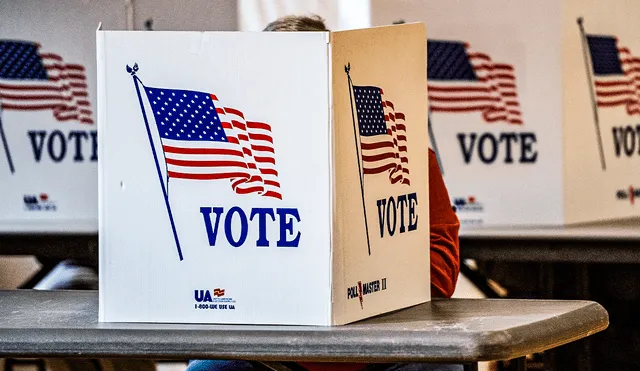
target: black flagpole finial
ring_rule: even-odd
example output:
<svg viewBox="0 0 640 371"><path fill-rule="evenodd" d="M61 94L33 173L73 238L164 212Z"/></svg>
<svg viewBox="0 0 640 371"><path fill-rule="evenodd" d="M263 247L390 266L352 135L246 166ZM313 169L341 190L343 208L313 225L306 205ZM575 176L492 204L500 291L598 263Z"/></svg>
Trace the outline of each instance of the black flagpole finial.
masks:
<svg viewBox="0 0 640 371"><path fill-rule="evenodd" d="M580 25L584 24L583 23L583 17L581 16L577 18L577 23Z"/></svg>
<svg viewBox="0 0 640 371"><path fill-rule="evenodd" d="M350 72L350 62L346 65L345 66L345 73L349 74Z"/></svg>
<svg viewBox="0 0 640 371"><path fill-rule="evenodd" d="M139 68L137 63L135 63L133 67L131 67L128 65L126 65L126 70L130 75L135 76Z"/></svg>

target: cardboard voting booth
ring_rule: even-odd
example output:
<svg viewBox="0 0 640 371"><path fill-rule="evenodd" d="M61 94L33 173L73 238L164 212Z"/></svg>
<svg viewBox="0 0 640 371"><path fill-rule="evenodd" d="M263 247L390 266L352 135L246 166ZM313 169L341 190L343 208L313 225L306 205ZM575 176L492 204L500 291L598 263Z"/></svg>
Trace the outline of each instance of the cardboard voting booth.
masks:
<svg viewBox="0 0 640 371"><path fill-rule="evenodd" d="M635 15L640 11L639 2L581 0L517 2L507 0L442 2L438 1L408 1L391 3L381 0L373 0L371 4L373 25L381 25L399 21L425 21L429 26L428 57L428 79L431 145L438 155L448 190L463 225L561 225L640 216L640 206L636 200L640 193L640 137L637 76L640 47L640 23Z"/></svg>
<svg viewBox="0 0 640 371"><path fill-rule="evenodd" d="M95 29L99 23L110 29L143 28L148 20L154 29L176 29L187 22L192 30L235 29L235 2L196 0L181 5L180 12L175 12L176 4L170 0L137 0L133 2L89 2L81 0L60 0L45 6L40 0L0 1L0 233L96 233L98 229L98 207L96 97L96 62Z"/></svg>
<svg viewBox="0 0 640 371"><path fill-rule="evenodd" d="M99 101L100 309L100 321L331 325L343 324L430 300L428 158L426 75L426 35L423 23L339 32L276 33L208 32L97 32Z"/></svg>
<svg viewBox="0 0 640 371"><path fill-rule="evenodd" d="M113 28L124 27L121 10L104 4L88 4L73 0L63 0L55 3L55 12L38 1L25 0L18 2L1 2L0 7L0 233L12 232L31 233L53 232L76 233L96 232L98 227L97 182L96 75L94 33L98 20ZM72 28L67 25L70 18L74 19Z"/></svg>

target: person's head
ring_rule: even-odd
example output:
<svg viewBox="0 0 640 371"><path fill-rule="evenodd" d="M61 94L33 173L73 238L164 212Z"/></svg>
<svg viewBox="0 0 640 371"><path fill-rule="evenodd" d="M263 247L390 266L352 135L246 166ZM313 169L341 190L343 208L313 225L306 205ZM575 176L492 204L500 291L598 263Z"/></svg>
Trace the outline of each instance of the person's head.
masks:
<svg viewBox="0 0 640 371"><path fill-rule="evenodd" d="M289 16L282 17L268 24L263 31L289 32L296 31L329 31L324 22L324 19L316 15L306 16Z"/></svg>

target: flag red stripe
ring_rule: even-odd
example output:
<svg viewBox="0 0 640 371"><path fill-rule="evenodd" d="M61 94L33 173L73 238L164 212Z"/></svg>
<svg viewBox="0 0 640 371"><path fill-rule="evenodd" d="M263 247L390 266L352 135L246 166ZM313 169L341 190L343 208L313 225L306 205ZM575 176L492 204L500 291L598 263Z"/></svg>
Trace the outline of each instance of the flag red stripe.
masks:
<svg viewBox="0 0 640 371"><path fill-rule="evenodd" d="M387 152L383 153L374 155L364 155L363 153L362 158L363 162L374 162L383 160L385 159L394 158L397 156L392 152Z"/></svg>
<svg viewBox="0 0 640 371"><path fill-rule="evenodd" d="M23 85L14 85L0 84L0 90L22 90L26 91L33 90L54 91L58 91L69 90L64 87L60 87L41 85L29 85L31 86Z"/></svg>
<svg viewBox="0 0 640 371"><path fill-rule="evenodd" d="M70 101L74 98L70 96L65 97L60 95L26 95L4 94L0 94L0 99L26 100L59 100Z"/></svg>
<svg viewBox="0 0 640 371"><path fill-rule="evenodd" d="M631 99L619 99L621 100L609 101L602 101L598 100L597 102L598 106L609 107L613 107L613 106L637 103L637 102Z"/></svg>
<svg viewBox="0 0 640 371"><path fill-rule="evenodd" d="M469 58L474 59L480 59L489 60L490 62L491 58L486 54L477 52L475 53L470 53L468 54Z"/></svg>
<svg viewBox="0 0 640 371"><path fill-rule="evenodd" d="M469 102L484 101L499 102L501 99L498 97L494 97L487 95L481 96L469 96L451 97L447 97L431 96L429 97L431 101L442 102Z"/></svg>
<svg viewBox="0 0 640 371"><path fill-rule="evenodd" d="M271 126L265 123L259 122L255 122L247 121L247 124L248 128L255 129L260 129L265 130L271 132Z"/></svg>
<svg viewBox="0 0 640 371"><path fill-rule="evenodd" d="M167 158L165 163L172 165L190 167L214 167L218 166L237 167L247 168L247 164L245 162L237 161L204 161L186 160L182 160Z"/></svg>
<svg viewBox="0 0 640 371"><path fill-rule="evenodd" d="M274 149L273 148L268 146L258 145L251 144L251 149L255 151L259 151L275 153Z"/></svg>
<svg viewBox="0 0 640 371"><path fill-rule="evenodd" d="M271 197L282 200L282 195L279 193L272 191L267 191L264 195L264 196L269 197Z"/></svg>
<svg viewBox="0 0 640 371"><path fill-rule="evenodd" d="M244 176L246 177L242 178L236 180L232 182L232 186L234 189L239 186L243 184L245 184L245 185L249 183L258 182L262 183L264 181L262 177L258 176L254 176L248 177L250 176ZM260 187L261 191L264 187ZM246 189L248 188L243 188Z"/></svg>
<svg viewBox="0 0 640 371"><path fill-rule="evenodd" d="M249 133L249 138L251 138L253 140L260 140L267 141L271 143L273 143L273 141L272 137L269 136L264 134L259 134Z"/></svg>
<svg viewBox="0 0 640 371"><path fill-rule="evenodd" d="M389 141L381 141L383 142L369 143L361 143L362 149L365 150L370 150L389 147L393 149L394 145L393 142Z"/></svg>
<svg viewBox="0 0 640 371"><path fill-rule="evenodd" d="M278 176L278 172L274 169L260 169L260 172L263 174L268 175L272 175L277 177Z"/></svg>
<svg viewBox="0 0 640 371"><path fill-rule="evenodd" d="M604 97L622 95L620 96L633 95L636 93L634 90L617 90L611 91L601 90L597 90L597 95L600 96Z"/></svg>
<svg viewBox="0 0 640 371"><path fill-rule="evenodd" d="M233 126L244 131L246 131L247 130L246 125L236 120L232 120L231 122Z"/></svg>
<svg viewBox="0 0 640 371"><path fill-rule="evenodd" d="M27 105L29 106L22 105L18 105L7 103L3 103L2 108L8 110L15 110L26 111L41 110L54 109L65 110L62 104L49 104ZM74 108L69 107L70 109Z"/></svg>
<svg viewBox="0 0 640 371"><path fill-rule="evenodd" d="M625 86L629 85L629 82L625 80L607 81L600 81L596 80L595 83L596 87L602 87L621 86Z"/></svg>
<svg viewBox="0 0 640 371"><path fill-rule="evenodd" d="M489 106L485 105L483 106L471 106L453 107L433 106L432 105L431 110L435 112L467 112L480 111L488 109L492 109L495 107L493 106Z"/></svg>
<svg viewBox="0 0 640 371"><path fill-rule="evenodd" d="M489 92L493 89L487 87L465 86L446 86L428 85L429 95L433 92Z"/></svg>
<svg viewBox="0 0 640 371"><path fill-rule="evenodd" d="M268 157L264 157L256 156L254 158L256 162L266 163L270 163L275 165L275 159L273 158Z"/></svg>
<svg viewBox="0 0 640 371"><path fill-rule="evenodd" d="M76 74L61 74L58 76L49 76L49 81L53 81L56 82L65 79L69 79L86 80L86 78L84 75Z"/></svg>
<svg viewBox="0 0 640 371"><path fill-rule="evenodd" d="M76 64L66 64L66 66L69 70L70 69L79 71L84 72L85 70L84 66Z"/></svg>
<svg viewBox="0 0 640 371"><path fill-rule="evenodd" d="M211 155L233 155L242 157L242 152L235 150L226 149L210 148L186 148L163 145L163 150L168 153L183 154L188 154Z"/></svg>
<svg viewBox="0 0 640 371"><path fill-rule="evenodd" d="M63 61L62 57L56 54L50 53L40 53L40 56L44 59L51 59L59 61Z"/></svg>
<svg viewBox="0 0 640 371"><path fill-rule="evenodd" d="M224 109L227 113L234 114L243 118L243 119L245 118L243 113L240 111L232 108L224 107Z"/></svg>
<svg viewBox="0 0 640 371"><path fill-rule="evenodd" d="M389 163L382 166L373 168L364 168L363 171L364 174L377 174L382 173L389 170L397 168L396 167L396 165L392 163Z"/></svg>
<svg viewBox="0 0 640 371"><path fill-rule="evenodd" d="M475 71L476 70L491 71L501 70L514 71L513 67L507 65L489 64L483 64L474 66Z"/></svg>
<svg viewBox="0 0 640 371"><path fill-rule="evenodd" d="M245 173L235 172L224 173L208 174L204 174L184 173L180 172L168 171L168 176L172 178L182 179L201 180L210 180L225 179L241 177L246 177L249 175Z"/></svg>
<svg viewBox="0 0 640 371"><path fill-rule="evenodd" d="M254 187L244 188L236 188L235 191L236 193L241 194L245 194L256 193L264 191L264 187L260 186L252 186Z"/></svg>
<svg viewBox="0 0 640 371"><path fill-rule="evenodd" d="M44 68L48 71L56 70L59 71L71 70L82 73L85 71L84 67L77 65L70 65L68 64L64 65L58 64L54 64L56 65L49 65Z"/></svg>

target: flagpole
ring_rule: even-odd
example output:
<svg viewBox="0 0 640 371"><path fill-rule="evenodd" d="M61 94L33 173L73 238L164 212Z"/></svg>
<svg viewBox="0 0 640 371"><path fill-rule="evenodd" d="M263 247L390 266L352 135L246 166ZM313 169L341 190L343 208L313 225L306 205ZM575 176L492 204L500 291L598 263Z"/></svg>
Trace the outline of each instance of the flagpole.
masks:
<svg viewBox="0 0 640 371"><path fill-rule="evenodd" d="M9 167L12 174L14 174L15 170L10 152L8 145L8 141L7 141L3 126L1 114L2 114L1 105L0 107L0 136L2 141L6 156Z"/></svg>
<svg viewBox="0 0 640 371"><path fill-rule="evenodd" d="M594 84L592 80L592 73L591 62L589 57L588 48L589 48L583 24L583 17L579 17L577 20L581 35L583 50L583 54L587 71L587 75L589 87L590 88L591 100L595 124L602 170L606 170L606 166L601 134L599 122L599 118L597 106L597 99Z"/></svg>
<svg viewBox="0 0 640 371"><path fill-rule="evenodd" d="M127 70L132 76L138 97L142 114L145 124L156 167L164 198L166 207L170 221L175 242L180 260L182 261L183 257L172 213L167 190L165 187L153 140L142 98L139 86L139 83L145 86L136 75L138 69L137 62L133 68L127 66Z"/></svg>
<svg viewBox="0 0 640 371"><path fill-rule="evenodd" d="M356 125L354 110L353 111L352 81L350 75L350 62L345 67L345 73L347 74L349 90L351 109L354 132L354 137L356 153L357 161L358 165L361 190L362 202L364 214L365 229L366 233L368 250L368 254L371 255L370 239L369 234L368 223L365 202L364 191L363 176L362 167L360 161L360 155Z"/></svg>
<svg viewBox="0 0 640 371"><path fill-rule="evenodd" d="M437 161L439 165L441 172L442 175L444 175L444 169L440 155L440 153L437 146L436 140L431 123L431 113L429 109L428 114L428 130L429 136L432 142Z"/></svg>

